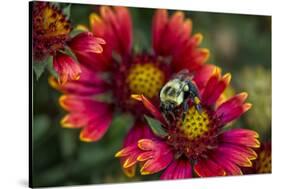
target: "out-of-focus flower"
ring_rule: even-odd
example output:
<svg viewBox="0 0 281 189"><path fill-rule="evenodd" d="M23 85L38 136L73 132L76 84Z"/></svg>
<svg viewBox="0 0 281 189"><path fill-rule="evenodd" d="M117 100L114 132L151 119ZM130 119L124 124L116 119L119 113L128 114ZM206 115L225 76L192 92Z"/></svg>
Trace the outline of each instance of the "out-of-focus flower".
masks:
<svg viewBox="0 0 281 189"><path fill-rule="evenodd" d="M35 64L41 64L47 57L52 56L53 58L53 65L55 70L58 74L58 79L60 84L63 84L70 79L71 80L77 80L80 76L81 71L76 61L74 61L72 57L66 54L62 55L61 51L64 51L67 46L67 43L72 40L70 36L70 33L72 29L70 22L60 9L54 5L50 3L42 2L34 2L32 12L33 20L32 37L33 53L33 57ZM106 43L101 39L93 37L93 35L88 35L90 36L88 41L91 41L91 46L93 47L91 50L92 53L101 53L102 49L101 44Z"/></svg>
<svg viewBox="0 0 281 189"><path fill-rule="evenodd" d="M266 143L262 143L260 148L257 150L256 151L258 156L256 160L254 161L253 162L253 166L250 168L244 168L243 171L244 174L256 174L271 173L272 165L272 155L271 142L264 142Z"/></svg>
<svg viewBox="0 0 281 189"><path fill-rule="evenodd" d="M243 69L239 75L239 80L236 82L239 87L240 88L249 92L250 96L249 95L249 100L256 105L252 109L245 117L247 127L256 130L261 136L265 140L269 140L268 136L272 135L271 134L271 90L272 92L271 83L271 72L260 66L255 67L247 67ZM253 81L251 82L241 82L243 81Z"/></svg>
<svg viewBox="0 0 281 189"><path fill-rule="evenodd" d="M171 74L183 69L188 69L197 79L199 74L209 75L213 72L214 66L210 65L204 64L209 56L209 51L204 48L199 48L202 38L201 34L192 35L192 24L191 20L185 18L183 12L176 11L170 18L166 10L158 10L154 13L152 28L152 42L153 52L135 54L132 50L133 38L132 33L132 22L129 10L123 7L113 7L101 6L99 14L93 12L90 16L90 29L82 25L77 26L81 29L105 40L106 44L102 54L91 53L91 49L97 49L88 38L88 36L78 36L68 44L73 51L81 64L82 73L79 81L75 81L69 82L63 86L58 86L55 80L50 77L50 84L64 93L60 101L61 106L70 113L62 119L62 125L67 127L82 128L80 135L81 141L97 141L105 134L111 122L114 112L118 111L125 112L131 112L135 119L135 124L126 137L124 144L126 146L133 140L144 137L149 132L142 122L142 117L143 113L148 113L146 109L140 104L130 98L131 94L139 93L145 95L157 103L159 92L164 83L170 78ZM94 97L102 93L112 94L110 102L103 102L99 101ZM135 166L126 167L127 175L134 175ZM205 85L206 81L204 78L200 78L198 85Z"/></svg>
<svg viewBox="0 0 281 189"><path fill-rule="evenodd" d="M254 161L254 165L255 173L271 173L272 161L272 157L271 142L267 143L263 143L261 147L258 151L258 157L256 161Z"/></svg>
<svg viewBox="0 0 281 189"><path fill-rule="evenodd" d="M70 38L69 34L72 28L70 22L62 12L62 11L55 6L49 3L43 2L35 2L32 10L33 22L32 38L33 40L33 58L36 60L41 60L45 58L50 55L55 55L56 52L64 47L66 42Z"/></svg>
<svg viewBox="0 0 281 189"><path fill-rule="evenodd" d="M245 112L251 108L251 104L245 102L248 94L244 92L236 95L221 104L216 108L215 105L217 101L230 82L230 73L223 76L217 71L210 76L203 75L197 76L208 80L207 84L203 86L198 85L201 96L202 109L201 113L196 110L195 106L191 103L183 119L182 112L175 114L176 119L163 118L158 108L142 95L132 95L133 98L141 102L161 124L160 126L167 135L160 136L156 135L141 139L136 142L129 145L116 153L116 157L123 158L123 168L134 165L136 165L138 161L141 167L140 171L142 175L146 175L156 173L164 170L161 179L176 179L193 177L193 170L196 176L202 177L232 175L242 175L240 167L252 167L252 161L256 159L257 155L253 148L257 148L261 145L258 140L258 134L254 131L240 128L225 130L225 125L229 122L238 118ZM199 84L196 78L195 83Z"/></svg>
<svg viewBox="0 0 281 189"><path fill-rule="evenodd" d="M231 28L223 26L218 26L218 27L213 37L214 37L214 43L217 50L217 53L221 55L223 59L230 60L237 54L238 47L237 40L238 37L237 34L233 28Z"/></svg>

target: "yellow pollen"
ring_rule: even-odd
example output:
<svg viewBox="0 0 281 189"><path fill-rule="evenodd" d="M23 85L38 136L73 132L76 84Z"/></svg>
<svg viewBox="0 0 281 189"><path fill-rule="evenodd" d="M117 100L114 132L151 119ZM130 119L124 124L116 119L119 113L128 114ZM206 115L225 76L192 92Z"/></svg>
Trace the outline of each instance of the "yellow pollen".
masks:
<svg viewBox="0 0 281 189"><path fill-rule="evenodd" d="M151 63L147 63L143 64L136 64L131 67L126 81L132 94L142 94L146 96L147 97L152 98L158 95L159 92L164 83L164 79L165 80L163 71L158 68L155 64Z"/></svg>
<svg viewBox="0 0 281 189"><path fill-rule="evenodd" d="M196 110L194 106L191 106L186 113L183 121L181 120L179 120L179 124L176 124L180 127L179 128L189 140L195 140L199 138L209 131L209 126L210 120L208 115L206 111L202 110L202 112L201 114Z"/></svg>
<svg viewBox="0 0 281 189"><path fill-rule="evenodd" d="M265 152L265 151L261 151L263 152L260 152L259 157L257 160L257 172L260 173L271 173L271 155Z"/></svg>
<svg viewBox="0 0 281 189"><path fill-rule="evenodd" d="M69 21L66 18L62 13L58 11L54 8L50 6L48 6L43 9L43 20L42 25L43 23L43 29L48 32L45 35L48 37L54 36L65 35L69 33L71 29Z"/></svg>

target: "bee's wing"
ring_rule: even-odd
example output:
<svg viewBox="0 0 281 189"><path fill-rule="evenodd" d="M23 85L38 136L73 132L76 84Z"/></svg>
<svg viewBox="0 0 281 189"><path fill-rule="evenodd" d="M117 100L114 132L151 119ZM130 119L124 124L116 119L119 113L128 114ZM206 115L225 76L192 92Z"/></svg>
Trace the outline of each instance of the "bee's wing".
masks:
<svg viewBox="0 0 281 189"><path fill-rule="evenodd" d="M179 72L175 74L173 78L177 78L181 80L182 81L188 80L192 80L193 76L189 71L190 70L184 69Z"/></svg>

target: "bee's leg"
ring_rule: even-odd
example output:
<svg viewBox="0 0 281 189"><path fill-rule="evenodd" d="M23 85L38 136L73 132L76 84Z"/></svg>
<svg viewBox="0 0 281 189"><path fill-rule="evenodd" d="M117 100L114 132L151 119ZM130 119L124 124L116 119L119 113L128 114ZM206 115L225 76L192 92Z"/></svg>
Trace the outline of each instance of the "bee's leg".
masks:
<svg viewBox="0 0 281 189"><path fill-rule="evenodd" d="M170 111L164 110L163 112L164 116L163 116L166 122L169 123L174 120L176 119L174 113Z"/></svg>
<svg viewBox="0 0 281 189"><path fill-rule="evenodd" d="M168 122L176 120L176 118L173 112L169 111L168 113L167 111L168 118L166 118L170 121Z"/></svg>
<svg viewBox="0 0 281 189"><path fill-rule="evenodd" d="M163 116L166 122L169 123L170 123L169 117L170 117L166 112L164 116Z"/></svg>
<svg viewBox="0 0 281 189"><path fill-rule="evenodd" d="M171 113L173 120L176 120L176 117L174 113L172 111Z"/></svg>
<svg viewBox="0 0 281 189"><path fill-rule="evenodd" d="M199 114L200 113L201 115L202 111L202 107L200 101L200 100L196 95L193 99L193 101L195 105L195 107Z"/></svg>
<svg viewBox="0 0 281 189"><path fill-rule="evenodd" d="M189 108L188 101L189 100L185 100L185 102L183 104L183 110L182 117L182 121L184 121L186 114Z"/></svg>
<svg viewBox="0 0 281 189"><path fill-rule="evenodd" d="M167 117L167 111L166 113L165 109L163 109L161 110L163 117L167 123L169 123Z"/></svg>
<svg viewBox="0 0 281 189"><path fill-rule="evenodd" d="M183 104L183 111L186 112L187 112L189 108L188 101L186 99Z"/></svg>

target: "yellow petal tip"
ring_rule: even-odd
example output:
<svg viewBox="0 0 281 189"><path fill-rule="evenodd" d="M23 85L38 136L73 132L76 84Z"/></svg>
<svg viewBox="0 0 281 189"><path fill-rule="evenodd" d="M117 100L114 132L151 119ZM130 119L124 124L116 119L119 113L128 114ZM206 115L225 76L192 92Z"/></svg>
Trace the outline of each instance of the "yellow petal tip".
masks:
<svg viewBox="0 0 281 189"><path fill-rule="evenodd" d="M132 98L136 100L141 101L141 95L137 94L132 94L131 97Z"/></svg>
<svg viewBox="0 0 281 189"><path fill-rule="evenodd" d="M223 78L227 84L229 84L231 80L231 75L232 74L228 73L224 75Z"/></svg>
<svg viewBox="0 0 281 189"><path fill-rule="evenodd" d="M117 158L120 157L122 157L122 150L118 151L117 154L116 152L114 156Z"/></svg>
<svg viewBox="0 0 281 189"><path fill-rule="evenodd" d="M245 104L244 105L244 110L247 111L252 107L252 104L251 103L247 103Z"/></svg>
<svg viewBox="0 0 281 189"><path fill-rule="evenodd" d="M49 85L55 89L59 89L59 86L54 76L50 76L48 79L48 81Z"/></svg>
<svg viewBox="0 0 281 189"><path fill-rule="evenodd" d="M241 92L240 95L243 100L247 99L248 95L248 93L246 92Z"/></svg>
<svg viewBox="0 0 281 189"><path fill-rule="evenodd" d="M88 27L82 24L78 24L75 28L76 30L85 31L83 32L88 32L89 31Z"/></svg>
<svg viewBox="0 0 281 189"><path fill-rule="evenodd" d="M87 137L83 136L83 133L81 132L79 137L81 141L89 143L89 142L93 142L93 140L89 138L85 138Z"/></svg>
<svg viewBox="0 0 281 189"><path fill-rule="evenodd" d="M195 37L196 41L196 42L198 45L201 44L202 40L203 42L203 35L200 33L196 33L194 37Z"/></svg>

